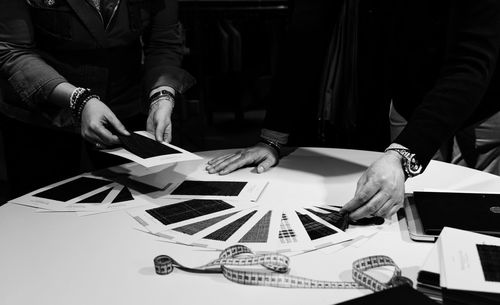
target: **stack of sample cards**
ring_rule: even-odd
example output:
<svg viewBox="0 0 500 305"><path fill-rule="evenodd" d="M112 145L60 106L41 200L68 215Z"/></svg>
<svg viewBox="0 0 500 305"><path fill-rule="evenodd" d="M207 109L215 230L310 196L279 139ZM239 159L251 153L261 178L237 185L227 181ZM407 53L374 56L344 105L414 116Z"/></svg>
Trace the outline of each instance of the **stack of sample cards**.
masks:
<svg viewBox="0 0 500 305"><path fill-rule="evenodd" d="M121 147L102 150L102 152L112 154L132 161L145 167L152 167L160 165L185 161L203 159L197 155L169 143L165 142L157 142L152 134L146 131L136 131L127 136L119 135Z"/></svg>
<svg viewBox="0 0 500 305"><path fill-rule="evenodd" d="M14 199L9 202L38 208L48 211L68 211L77 212L82 215L92 214L126 209L147 204L142 195L134 190L110 180L84 174L79 176L62 181L40 189Z"/></svg>
<svg viewBox="0 0 500 305"><path fill-rule="evenodd" d="M338 228L343 221L337 207L325 206L285 210L279 209L275 210L254 206L250 203L244 204L239 201L234 201L212 198L214 199L167 199L157 202L158 206L153 207L133 209L128 211L130 215L150 232L169 241L189 245L223 250L232 244L241 244L249 246L255 251L274 251L283 252L310 251L342 242L352 239L350 235Z"/></svg>

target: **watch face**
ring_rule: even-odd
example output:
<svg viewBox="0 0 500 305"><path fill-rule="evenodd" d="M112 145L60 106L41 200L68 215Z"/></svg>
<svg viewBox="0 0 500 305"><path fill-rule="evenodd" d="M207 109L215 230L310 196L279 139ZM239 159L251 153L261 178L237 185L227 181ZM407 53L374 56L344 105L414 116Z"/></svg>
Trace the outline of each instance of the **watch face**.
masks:
<svg viewBox="0 0 500 305"><path fill-rule="evenodd" d="M416 176L417 175L421 173L423 168L418 162L415 158L414 156L411 156L407 165L408 173L410 177Z"/></svg>

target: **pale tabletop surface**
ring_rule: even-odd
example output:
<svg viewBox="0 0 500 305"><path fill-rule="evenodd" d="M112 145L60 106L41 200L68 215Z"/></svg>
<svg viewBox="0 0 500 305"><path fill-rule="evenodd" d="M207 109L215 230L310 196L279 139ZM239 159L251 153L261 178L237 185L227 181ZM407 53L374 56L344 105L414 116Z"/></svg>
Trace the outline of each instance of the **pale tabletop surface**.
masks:
<svg viewBox="0 0 500 305"><path fill-rule="evenodd" d="M0 304L45 304L49 305L90 304L331 304L368 294L369 290L313 289L289 289L240 285L227 280L220 274L193 274L177 270L166 276L155 275L153 258L160 254L167 254L188 265L199 266L217 257L217 252L197 250L191 247L164 242L158 237L144 233L140 225L123 211L80 217L73 213L38 213L36 209L8 203L0 208ZM381 154L374 152L320 148L301 148L281 160L278 166L263 174L256 174L253 168L245 168L225 177L226 180L264 179L270 184L259 200L260 205L282 204L304 206L319 203L342 204L352 198L359 175ZM351 264L356 259L370 255L388 255L399 265L403 274L415 281L417 272L433 244L412 242L408 235L405 220L394 217L391 221L387 221L377 233L360 244L329 251L325 249L291 257L291 274L323 280L351 281ZM429 189L495 192L500 189L500 177L458 166L433 161L422 175L406 182L406 191ZM199 153L205 160L183 162L171 167L175 174L198 179L212 179L204 170L206 160L229 151L211 151Z"/></svg>

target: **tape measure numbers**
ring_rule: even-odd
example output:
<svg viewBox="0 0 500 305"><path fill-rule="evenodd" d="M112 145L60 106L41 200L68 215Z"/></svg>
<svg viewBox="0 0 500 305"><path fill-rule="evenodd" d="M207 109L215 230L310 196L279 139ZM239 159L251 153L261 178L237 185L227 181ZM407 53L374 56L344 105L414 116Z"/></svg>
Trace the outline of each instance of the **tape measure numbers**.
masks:
<svg viewBox="0 0 500 305"><path fill-rule="evenodd" d="M401 285L413 285L411 280L401 275L401 270L390 257L382 255L372 256L359 259L353 262L352 276L354 281L321 281L297 276L289 275L289 264L290 260L287 256L277 253L262 254L256 255L248 247L241 245L236 245L223 250L218 258L202 266L194 268L187 267L179 263L167 255L159 255L154 260L155 269L157 274L164 275L171 273L176 268L189 272L202 273L221 273L229 280L240 284L266 286L285 288L309 288L342 289L370 289L374 291L378 291ZM393 273L389 281L384 283L366 273L372 269L385 266L395 267ZM242 270L237 267L261 265L272 272Z"/></svg>

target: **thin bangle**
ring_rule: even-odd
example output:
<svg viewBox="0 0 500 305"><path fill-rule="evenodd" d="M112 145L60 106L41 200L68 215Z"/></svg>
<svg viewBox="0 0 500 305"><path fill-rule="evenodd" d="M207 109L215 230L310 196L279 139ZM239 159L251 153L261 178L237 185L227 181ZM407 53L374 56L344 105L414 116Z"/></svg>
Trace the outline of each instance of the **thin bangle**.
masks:
<svg viewBox="0 0 500 305"><path fill-rule="evenodd" d="M270 140L265 138L261 138L260 141L260 143L264 144L272 148L277 152L278 156L281 156L281 146L278 142L274 142Z"/></svg>
<svg viewBox="0 0 500 305"><path fill-rule="evenodd" d="M153 94L149 99L150 104L151 104L159 99L164 98L168 98L172 100L173 101L175 100L175 96L169 91L165 89L163 89Z"/></svg>
<svg viewBox="0 0 500 305"><path fill-rule="evenodd" d="M163 100L170 101L172 104L172 106L175 106L175 100L171 98L168 96L163 96L165 97L160 97L151 102L149 107L150 109L155 105L159 103L161 101L165 101Z"/></svg>

